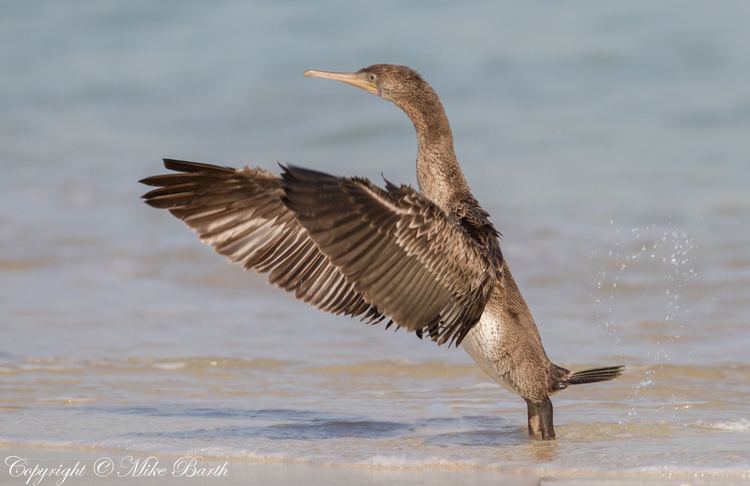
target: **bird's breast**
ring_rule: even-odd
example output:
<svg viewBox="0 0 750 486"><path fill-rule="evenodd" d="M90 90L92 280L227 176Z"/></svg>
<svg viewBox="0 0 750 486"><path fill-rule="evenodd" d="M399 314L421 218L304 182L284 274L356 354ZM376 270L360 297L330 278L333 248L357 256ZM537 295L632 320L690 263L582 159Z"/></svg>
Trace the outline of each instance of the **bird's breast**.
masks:
<svg viewBox="0 0 750 486"><path fill-rule="evenodd" d="M509 362L509 358L503 350L503 335L505 331L502 315L494 310L491 306L488 306L478 322L467 335L461 344L474 361L494 380L512 392L519 393L507 378L512 363Z"/></svg>

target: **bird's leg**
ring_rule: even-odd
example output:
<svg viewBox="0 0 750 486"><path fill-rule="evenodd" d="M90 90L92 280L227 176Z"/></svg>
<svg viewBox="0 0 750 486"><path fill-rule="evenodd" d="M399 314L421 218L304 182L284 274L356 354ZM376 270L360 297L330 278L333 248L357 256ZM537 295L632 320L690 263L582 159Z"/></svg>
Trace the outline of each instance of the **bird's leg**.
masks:
<svg viewBox="0 0 750 486"><path fill-rule="evenodd" d="M543 402L538 405L538 409L540 418L542 439L547 440L555 439L555 434L553 422L553 409L552 402L548 396Z"/></svg>
<svg viewBox="0 0 750 486"><path fill-rule="evenodd" d="M544 440L551 440L555 438L553 422L553 407L551 401L548 396L544 401L538 402L532 401L527 399L528 421L528 427L529 435L534 437L539 436Z"/></svg>
<svg viewBox="0 0 750 486"><path fill-rule="evenodd" d="M526 401L527 405L528 419L528 431L530 436L534 436L541 433L540 422L536 404L528 399Z"/></svg>

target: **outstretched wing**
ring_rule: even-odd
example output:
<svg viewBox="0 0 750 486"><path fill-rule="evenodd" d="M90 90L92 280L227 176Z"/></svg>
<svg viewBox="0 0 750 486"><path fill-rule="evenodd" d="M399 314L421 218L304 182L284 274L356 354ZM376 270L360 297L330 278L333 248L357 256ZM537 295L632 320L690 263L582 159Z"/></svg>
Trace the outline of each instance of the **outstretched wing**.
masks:
<svg viewBox="0 0 750 486"><path fill-rule="evenodd" d="M418 331L426 328L440 344L448 341L458 344L479 319L499 275L498 267L476 239L471 237L457 219L450 216L425 197L407 186L398 187L388 184L387 190L380 189L365 179L336 177L323 173L289 166L284 168L282 177L285 202L320 249L366 299L401 326Z"/></svg>
<svg viewBox="0 0 750 486"><path fill-rule="evenodd" d="M283 192L281 180L270 172L255 168L237 169L206 164L165 159L165 167L177 172L145 178L140 182L157 188L144 195L145 202L153 207L168 209L173 215L182 220L219 253L249 269L268 274L269 282L293 293L296 297L325 311L352 316L359 316L373 324L384 318L379 310L369 303L337 266L333 265L309 236L307 230L297 222L295 215L282 203Z"/></svg>

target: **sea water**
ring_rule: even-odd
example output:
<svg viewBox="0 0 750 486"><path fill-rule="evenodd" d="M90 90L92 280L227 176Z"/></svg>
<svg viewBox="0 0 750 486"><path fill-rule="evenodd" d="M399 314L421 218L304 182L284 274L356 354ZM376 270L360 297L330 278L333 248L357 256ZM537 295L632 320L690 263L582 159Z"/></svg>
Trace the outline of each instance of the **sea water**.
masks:
<svg viewBox="0 0 750 486"><path fill-rule="evenodd" d="M750 332L750 166L747 138L750 128L750 8L746 2L493 3L466 6L448 3L228 2L2 2L0 20L0 250L0 438L5 448L53 446L117 449L124 453L185 453L235 461L302 462L349 467L481 469L559 476L750 478ZM532 310L550 358L567 368L626 364L626 374L611 383L573 387L554 396L557 442L529 441L524 402L489 380L462 351L314 310L218 257L170 214L143 206L138 179L162 172L161 157L277 169L277 160L332 172L414 184L415 133L405 116L392 105L343 85L302 78L304 69L354 70L375 62L405 63L419 69L440 93L453 127L458 155L474 192L502 234L502 249Z"/></svg>

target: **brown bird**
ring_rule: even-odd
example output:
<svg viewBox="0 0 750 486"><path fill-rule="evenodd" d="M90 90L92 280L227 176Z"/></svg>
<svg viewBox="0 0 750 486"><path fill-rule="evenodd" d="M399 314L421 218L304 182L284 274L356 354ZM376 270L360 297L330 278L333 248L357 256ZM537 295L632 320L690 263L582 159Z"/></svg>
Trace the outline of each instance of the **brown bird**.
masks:
<svg viewBox="0 0 750 486"><path fill-rule="evenodd" d="M622 365L573 372L552 363L545 353L537 327L502 255L497 231L472 194L455 155L450 125L438 96L416 71L401 65L377 64L349 74L308 70L306 76L337 80L360 88L398 105L413 122L418 140L417 171L419 190L386 182L384 189L363 178L339 177L293 166L282 166L281 177L260 168L232 168L199 163L165 159L165 167L176 172L146 178L140 182L157 188L142 196L149 206L167 209L196 232L200 239L233 262L268 275L269 281L322 310L360 318L372 324L383 322L413 331L421 338L424 332L439 344L461 345L488 375L527 401L529 435L554 439L553 410L550 395L571 385L611 380L623 373Z"/></svg>

